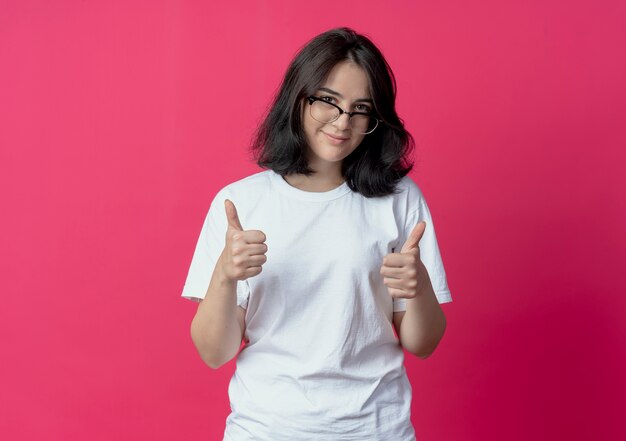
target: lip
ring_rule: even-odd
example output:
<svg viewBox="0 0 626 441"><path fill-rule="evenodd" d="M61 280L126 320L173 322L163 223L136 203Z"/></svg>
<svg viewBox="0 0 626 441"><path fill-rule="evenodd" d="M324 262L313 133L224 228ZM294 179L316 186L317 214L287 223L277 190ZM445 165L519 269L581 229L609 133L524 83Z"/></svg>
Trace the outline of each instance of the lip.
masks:
<svg viewBox="0 0 626 441"><path fill-rule="evenodd" d="M349 140L350 138L337 137L329 134L325 132L321 132L324 133L329 141L334 144L340 144L344 142Z"/></svg>

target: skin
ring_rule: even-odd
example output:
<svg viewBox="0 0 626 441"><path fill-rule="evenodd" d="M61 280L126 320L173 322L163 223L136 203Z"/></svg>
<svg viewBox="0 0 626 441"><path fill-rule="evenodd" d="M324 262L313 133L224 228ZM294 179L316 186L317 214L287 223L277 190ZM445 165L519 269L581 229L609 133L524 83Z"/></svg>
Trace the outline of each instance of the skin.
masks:
<svg viewBox="0 0 626 441"><path fill-rule="evenodd" d="M236 282L259 274L266 259L267 246L265 234L258 230L244 230L239 220L235 205L228 198L225 202L225 209L228 222L224 248L217 262L205 297L200 303L191 324L191 336L200 356L209 367L216 369L236 356L240 348L245 332L245 309L236 304Z"/></svg>
<svg viewBox="0 0 626 441"><path fill-rule="evenodd" d="M205 298L200 304L191 326L192 338L203 360L211 367L216 369L236 356L245 333L245 309L235 304L236 280L244 280L259 274L266 259L267 246L265 233L257 230L244 230L238 218L236 207L230 200L225 200L225 209L228 222L225 247L218 261ZM399 253L394 253L384 256L380 272L391 297L407 299L407 311L393 312L393 324L402 346L407 351L421 358L427 358L439 343L445 330L445 317L436 298L426 269L419 258L419 242L427 225L422 221L415 226ZM310 176L292 175L284 177L290 185L305 191L322 192L331 190L345 182L341 172L341 162L357 148L365 136L352 131L348 117L345 113L331 123L321 123L311 118L307 103L303 103L303 127L308 144L307 156L310 167L317 172ZM318 91L315 96L328 96L328 100L348 111L366 111L360 99L370 98L367 75L359 66L347 61L336 64L321 87L338 93L329 95L328 91ZM343 139L340 143L334 142L327 135Z"/></svg>
<svg viewBox="0 0 626 441"><path fill-rule="evenodd" d="M343 114L335 121L325 124L317 121L311 117L308 102L302 101L302 113L303 129L307 140L308 148L306 154L310 168L317 172L310 176L298 175L289 175L285 178L289 184L302 190L315 192L328 191L340 185L345 180L341 173L341 162L357 148L366 135L354 133L350 126L348 115ZM356 100L363 98L370 98L368 79L364 70L352 62L345 61L337 64L329 73L325 82L321 87L340 93L343 98L338 97L324 91L318 91L315 96L325 96L327 101L331 102L348 111L364 111L363 103ZM328 139L327 135L348 139L339 145L333 143Z"/></svg>
<svg viewBox="0 0 626 441"><path fill-rule="evenodd" d="M437 299L428 273L420 258L419 242L422 237L426 227L426 223L422 221L415 226L401 249L400 253L391 253L384 257L380 272L384 277L384 283L388 288L389 293L392 297L406 299L406 311L394 312L393 317L394 326L402 346L406 351L423 359L430 357L442 338L446 327L446 319Z"/></svg>
<svg viewBox="0 0 626 441"><path fill-rule="evenodd" d="M402 345L407 351L423 359L428 357L434 350L443 336L446 324L445 317L436 298L426 269L419 258L419 243L426 226L424 222L419 222L415 227L399 253L393 253L384 257L381 272L390 295L394 298L407 298L407 311L393 312L393 324ZM317 172L308 177L301 175L290 175L285 178L289 184L305 191L328 191L340 185L345 180L341 174L341 162L357 148L366 135L359 134L351 130L348 115L343 114L334 122L325 124L317 121L311 117L307 102L303 102L303 127L308 144L307 156L310 167ZM344 61L336 65L330 72L322 88L338 92L342 97L318 91L317 96L329 96L328 100L345 110L365 111L359 98L371 98L367 73L357 65L349 61ZM339 146L328 139L327 134L346 139Z"/></svg>

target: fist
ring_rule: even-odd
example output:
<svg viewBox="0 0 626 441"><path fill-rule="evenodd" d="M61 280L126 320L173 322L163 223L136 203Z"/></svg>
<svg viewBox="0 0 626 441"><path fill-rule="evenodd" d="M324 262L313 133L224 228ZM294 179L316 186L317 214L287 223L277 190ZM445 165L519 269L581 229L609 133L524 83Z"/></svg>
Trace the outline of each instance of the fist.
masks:
<svg viewBox="0 0 626 441"><path fill-rule="evenodd" d="M256 230L250 230L244 231L239 220L236 208L233 202L227 199L225 201L225 208L228 225L226 235L225 247L219 259L219 263L226 278L231 281L242 280L258 275L262 271L262 266L266 261L267 244L265 244L266 236L262 231Z"/></svg>
<svg viewBox="0 0 626 441"><path fill-rule="evenodd" d="M384 278L383 282L388 288L389 294L395 298L404 298L408 299L416 297L421 291L427 273L425 268L420 259L419 243L425 230L426 224L422 221L415 226L401 250L401 253L394 253L386 255L383 259L383 264L380 271Z"/></svg>

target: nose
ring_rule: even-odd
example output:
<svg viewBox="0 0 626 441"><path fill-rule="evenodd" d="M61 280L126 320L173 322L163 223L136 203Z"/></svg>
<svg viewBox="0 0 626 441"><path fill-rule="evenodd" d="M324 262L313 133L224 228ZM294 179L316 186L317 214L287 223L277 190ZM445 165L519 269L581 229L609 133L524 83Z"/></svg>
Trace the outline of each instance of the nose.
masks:
<svg viewBox="0 0 626 441"><path fill-rule="evenodd" d="M343 131L348 130L350 127L350 115L344 113L340 115L338 119L333 122L333 126L334 125L339 129Z"/></svg>

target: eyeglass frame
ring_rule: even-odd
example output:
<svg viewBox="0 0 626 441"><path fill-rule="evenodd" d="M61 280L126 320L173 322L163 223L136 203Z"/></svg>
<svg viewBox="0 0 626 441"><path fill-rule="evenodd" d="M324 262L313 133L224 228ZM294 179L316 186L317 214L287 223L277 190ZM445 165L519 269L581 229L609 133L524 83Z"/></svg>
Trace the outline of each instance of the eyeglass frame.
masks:
<svg viewBox="0 0 626 441"><path fill-rule="evenodd" d="M331 123L339 119L341 115L345 113L349 116L349 120L350 126L352 129L351 121L352 115L363 115L374 119L376 122L375 128L366 133L361 133L365 135L373 133L373 131L377 128L379 124L384 122L383 120L376 117L373 113L361 112L356 111L350 112L344 110L336 104L323 100L323 98L312 95L306 98L310 106L316 101L320 101L324 103L332 106L339 110L337 117L330 121L325 122L327 123ZM322 121L315 120L319 122L324 122Z"/></svg>

